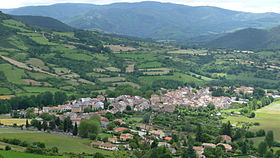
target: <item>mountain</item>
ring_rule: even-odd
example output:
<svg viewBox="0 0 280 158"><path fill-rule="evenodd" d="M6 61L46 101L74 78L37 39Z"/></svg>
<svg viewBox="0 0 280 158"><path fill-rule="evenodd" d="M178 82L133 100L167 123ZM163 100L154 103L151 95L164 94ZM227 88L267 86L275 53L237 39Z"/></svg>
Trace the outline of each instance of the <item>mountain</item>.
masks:
<svg viewBox="0 0 280 158"><path fill-rule="evenodd" d="M61 22L60 21L53 18L48 17L36 16L11 16L15 19L23 22L27 24L41 27L54 30L54 31L65 32L69 32L74 31L74 28L71 27Z"/></svg>
<svg viewBox="0 0 280 158"><path fill-rule="evenodd" d="M46 16L58 19L73 27L83 29L95 29L107 32L143 38L151 38L157 40L182 40L200 36L218 34L250 27L251 28L271 28L280 24L280 15L275 13L252 13L235 11L213 7L204 6L196 7L169 3L151 2L141 2L137 3L116 3L108 5L78 4L58 4L47 6L38 6L26 7L8 10L4 10L4 12L15 15L23 15Z"/></svg>
<svg viewBox="0 0 280 158"><path fill-rule="evenodd" d="M227 34L210 42L206 44L207 47L226 48L243 49L241 50L252 49L280 49L280 26L270 29L271 30L266 30L250 28L237 31L236 32Z"/></svg>

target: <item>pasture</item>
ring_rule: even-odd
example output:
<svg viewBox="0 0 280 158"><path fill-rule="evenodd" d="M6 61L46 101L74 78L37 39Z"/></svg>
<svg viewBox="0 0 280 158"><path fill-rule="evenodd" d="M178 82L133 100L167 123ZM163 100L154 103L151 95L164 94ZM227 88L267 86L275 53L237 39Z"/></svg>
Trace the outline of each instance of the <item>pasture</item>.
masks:
<svg viewBox="0 0 280 158"><path fill-rule="evenodd" d="M94 58L90 56L85 54L73 53L66 53L62 55L63 57L74 60L85 61L90 61Z"/></svg>
<svg viewBox="0 0 280 158"><path fill-rule="evenodd" d="M1 88L0 86L0 95L8 95L12 94L12 91L10 89L6 88Z"/></svg>
<svg viewBox="0 0 280 158"><path fill-rule="evenodd" d="M224 121L231 121L232 124L245 123L253 123L257 122L260 123L260 126L254 126L250 128L250 130L255 132L259 130L259 129L263 129L266 131L272 130L274 133L274 137L276 141L280 141L280 116L279 118L280 112L280 101L277 101L263 108L256 111L256 117L254 118L249 118L242 116L231 116L225 119L227 120ZM265 137L259 137L257 138L253 138L252 140L257 144L265 139L263 138Z"/></svg>
<svg viewBox="0 0 280 158"><path fill-rule="evenodd" d="M112 155L112 152L95 148L90 147L89 144L92 141L88 139L75 138L64 136L53 134L41 132L33 131L29 131L13 129L9 129L1 128L0 131L0 138L7 138L11 139L14 138L29 142L29 143L36 142L41 142L45 143L47 148L56 147L58 147L61 153L65 152L82 153L82 152L89 153L94 153L98 152L102 153L106 155Z"/></svg>
<svg viewBox="0 0 280 158"><path fill-rule="evenodd" d="M25 76L26 76L24 72L24 70L16 68L9 64L0 64L0 71L3 71L8 81L9 81L15 84L28 84L21 79Z"/></svg>
<svg viewBox="0 0 280 158"><path fill-rule="evenodd" d="M144 84L151 85L154 81L161 80L175 80L179 81L184 82L198 83L202 81L189 75L177 72L176 71L173 75L169 75L155 76L143 76L139 77L139 80Z"/></svg>
<svg viewBox="0 0 280 158"><path fill-rule="evenodd" d="M110 77L108 78L98 78L98 80L100 80L102 82L119 82L127 80L123 77Z"/></svg>

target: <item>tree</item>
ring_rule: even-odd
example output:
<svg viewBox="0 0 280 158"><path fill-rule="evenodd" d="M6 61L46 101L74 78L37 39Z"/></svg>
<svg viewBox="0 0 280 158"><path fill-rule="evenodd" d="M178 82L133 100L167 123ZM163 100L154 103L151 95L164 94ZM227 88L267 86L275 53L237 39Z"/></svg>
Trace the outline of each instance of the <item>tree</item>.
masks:
<svg viewBox="0 0 280 158"><path fill-rule="evenodd" d="M248 143L244 142L242 144L241 150L243 154L247 154L247 144Z"/></svg>
<svg viewBox="0 0 280 158"><path fill-rule="evenodd" d="M151 148L155 148L158 147L158 141L156 139L152 142L151 147Z"/></svg>
<svg viewBox="0 0 280 158"><path fill-rule="evenodd" d="M79 127L78 132L79 130L79 134L81 137L88 138L90 134L96 134L96 136L99 132L100 128L100 121L93 119L88 119L86 120L82 120Z"/></svg>
<svg viewBox="0 0 280 158"><path fill-rule="evenodd" d="M262 156L266 153L267 149L267 143L265 142L261 142L258 147L258 152L260 156Z"/></svg>
<svg viewBox="0 0 280 158"><path fill-rule="evenodd" d="M49 122L49 128L50 130L54 130L56 127L55 121L53 120Z"/></svg>
<svg viewBox="0 0 280 158"><path fill-rule="evenodd" d="M231 136L232 135L231 131L232 131L231 127L232 129L230 121L226 122L228 123L223 123L222 126L221 130L221 134Z"/></svg>
<svg viewBox="0 0 280 158"><path fill-rule="evenodd" d="M147 113L143 116L143 123L148 124L150 121L150 115L151 114Z"/></svg>
<svg viewBox="0 0 280 158"><path fill-rule="evenodd" d="M48 127L48 125L46 121L43 121L42 127L44 131L46 131Z"/></svg>
<svg viewBox="0 0 280 158"><path fill-rule="evenodd" d="M186 151L183 152L182 158L196 158L196 154L195 150L194 150L192 145L188 145L188 148L184 150Z"/></svg>
<svg viewBox="0 0 280 158"><path fill-rule="evenodd" d="M42 128L42 123L39 121L37 125L37 128L40 132Z"/></svg>
<svg viewBox="0 0 280 158"><path fill-rule="evenodd" d="M202 139L202 137L203 133L201 125L199 124L197 127L196 133L196 137L195 140L199 142L202 142L203 137Z"/></svg>
<svg viewBox="0 0 280 158"><path fill-rule="evenodd" d="M74 127L73 131L73 135L76 136L77 136L78 132L78 127L76 121Z"/></svg>
<svg viewBox="0 0 280 158"><path fill-rule="evenodd" d="M54 97L54 102L56 105L60 105L65 103L67 100L68 99L66 93L62 92L55 92Z"/></svg>
<svg viewBox="0 0 280 158"><path fill-rule="evenodd" d="M272 147L273 145L274 140L274 136L273 131L268 131L268 132L265 138L265 142L267 143L268 147Z"/></svg>
<svg viewBox="0 0 280 158"><path fill-rule="evenodd" d="M29 122L27 118L25 127L28 128L29 126Z"/></svg>
<svg viewBox="0 0 280 158"><path fill-rule="evenodd" d="M265 156L264 154L264 158L273 158L273 152L271 151L266 151Z"/></svg>
<svg viewBox="0 0 280 158"><path fill-rule="evenodd" d="M104 158L106 157L102 154L98 152L94 154L93 158Z"/></svg>
<svg viewBox="0 0 280 158"><path fill-rule="evenodd" d="M5 145L5 150L8 150L6 151L11 150L11 148L8 144L6 147Z"/></svg>

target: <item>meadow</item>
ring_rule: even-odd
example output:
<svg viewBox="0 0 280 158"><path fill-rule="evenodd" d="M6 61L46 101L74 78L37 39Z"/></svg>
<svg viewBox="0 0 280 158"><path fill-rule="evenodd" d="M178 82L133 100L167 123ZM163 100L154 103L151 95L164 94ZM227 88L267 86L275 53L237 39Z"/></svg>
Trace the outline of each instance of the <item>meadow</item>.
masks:
<svg viewBox="0 0 280 158"><path fill-rule="evenodd" d="M155 76L143 76L139 77L139 80L143 83L149 85L151 85L154 81L161 80L175 80L185 82L193 82L197 83L202 81L189 75L177 72L176 71L173 75L169 75Z"/></svg>
<svg viewBox="0 0 280 158"><path fill-rule="evenodd" d="M85 152L90 154L98 152L102 153L106 155L112 155L112 152L95 148L90 147L89 145L91 141L91 140L87 139L75 138L69 137L53 134L42 132L34 131L30 131L13 129L9 129L1 128L0 131L0 138L10 138L10 139L14 138L29 142L29 143L36 142L41 142L45 143L48 148L54 147L58 147L60 153L66 152L81 153Z"/></svg>
<svg viewBox="0 0 280 158"><path fill-rule="evenodd" d="M261 124L260 125L251 127L250 130L255 132L261 129L263 129L266 131L272 130L274 133L274 137L276 141L280 141L280 117L280 101L277 101L263 108L256 111L256 117L254 118L248 118L244 116L231 116L226 119L226 121L231 121L232 124L245 123L253 123L257 122ZM256 143L254 144L260 144L258 143L264 140L264 137L259 137L251 139Z"/></svg>

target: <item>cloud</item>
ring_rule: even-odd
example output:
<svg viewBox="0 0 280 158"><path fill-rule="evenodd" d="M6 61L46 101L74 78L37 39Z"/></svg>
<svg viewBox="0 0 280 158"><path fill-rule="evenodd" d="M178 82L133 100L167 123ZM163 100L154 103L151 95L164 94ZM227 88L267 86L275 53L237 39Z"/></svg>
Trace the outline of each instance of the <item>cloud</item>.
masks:
<svg viewBox="0 0 280 158"><path fill-rule="evenodd" d="M255 12L279 12L280 14L280 5L279 0L159 0L157 1L165 2L169 2L173 3L189 5L194 6L213 6L234 10L244 11ZM45 5L53 4L58 3L82 3L103 4L108 4L118 2L139 2L142 0L0 0L1 1L1 8L15 8L24 6Z"/></svg>

